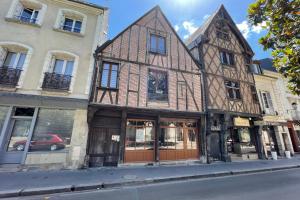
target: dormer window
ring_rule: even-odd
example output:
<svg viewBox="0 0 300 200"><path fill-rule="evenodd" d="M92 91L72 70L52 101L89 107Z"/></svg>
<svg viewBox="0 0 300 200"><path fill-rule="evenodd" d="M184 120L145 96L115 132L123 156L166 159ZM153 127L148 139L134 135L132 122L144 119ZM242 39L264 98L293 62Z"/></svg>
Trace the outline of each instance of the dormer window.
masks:
<svg viewBox="0 0 300 200"><path fill-rule="evenodd" d="M68 31L72 32L79 33L81 32L82 22L83 21L71 19L69 18L65 18L65 19L62 29Z"/></svg>

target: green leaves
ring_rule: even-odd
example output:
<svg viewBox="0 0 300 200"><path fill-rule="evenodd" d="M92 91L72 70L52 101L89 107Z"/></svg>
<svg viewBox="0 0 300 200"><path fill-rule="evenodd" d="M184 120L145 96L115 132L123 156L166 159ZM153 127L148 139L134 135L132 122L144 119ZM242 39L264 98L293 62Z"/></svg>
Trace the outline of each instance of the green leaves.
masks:
<svg viewBox="0 0 300 200"><path fill-rule="evenodd" d="M249 21L253 26L265 22L266 26L267 34L261 38L258 43L262 44L265 50L272 49L273 62L278 71L288 80L288 86L293 93L300 95L300 0L258 0L254 3L249 5L248 14Z"/></svg>

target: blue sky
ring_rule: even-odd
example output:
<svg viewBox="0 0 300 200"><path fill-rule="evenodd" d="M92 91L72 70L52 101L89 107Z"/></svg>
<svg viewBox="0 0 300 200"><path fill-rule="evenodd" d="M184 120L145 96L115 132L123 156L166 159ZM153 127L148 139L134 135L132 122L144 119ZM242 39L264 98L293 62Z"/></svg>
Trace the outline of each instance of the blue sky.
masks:
<svg viewBox="0 0 300 200"><path fill-rule="evenodd" d="M200 26L209 15L215 12L221 4L223 4L247 39L252 48L255 53L255 59L260 59L270 57L270 52L263 51L262 45L258 44L258 40L265 32L259 27L251 27L247 22L247 6L255 0L88 0L91 2L110 8L109 25L109 38L112 38L149 10L156 5L159 5L171 23L175 28L183 40Z"/></svg>

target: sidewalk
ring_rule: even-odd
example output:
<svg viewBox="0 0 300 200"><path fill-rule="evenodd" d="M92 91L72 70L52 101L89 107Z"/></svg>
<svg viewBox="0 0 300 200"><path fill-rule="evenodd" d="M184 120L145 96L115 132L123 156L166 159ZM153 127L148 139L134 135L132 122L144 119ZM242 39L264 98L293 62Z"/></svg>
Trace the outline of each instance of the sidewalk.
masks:
<svg viewBox="0 0 300 200"><path fill-rule="evenodd" d="M298 156L291 159L281 159L276 161L270 160L264 160L240 162L205 164L179 165L149 166L110 168L97 168L81 170L42 171L14 172L0 172L0 197L10 197L34 195L76 191L94 189L99 189L123 186L124 185L137 185L177 180L226 176L267 171L295 168L300 168L300 157Z"/></svg>

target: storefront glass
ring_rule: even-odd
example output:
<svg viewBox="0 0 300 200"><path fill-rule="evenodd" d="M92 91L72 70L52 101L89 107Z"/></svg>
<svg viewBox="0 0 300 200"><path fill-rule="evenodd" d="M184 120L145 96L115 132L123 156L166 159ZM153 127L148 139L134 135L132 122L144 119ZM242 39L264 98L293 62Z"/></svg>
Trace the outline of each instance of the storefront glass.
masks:
<svg viewBox="0 0 300 200"><path fill-rule="evenodd" d="M49 109L41 108L39 111L32 139L30 145L30 151L56 151L67 150L70 146L71 139L73 127L74 115L74 110Z"/></svg>
<svg viewBox="0 0 300 200"><path fill-rule="evenodd" d="M249 128L235 128L231 130L230 134L231 135L227 137L227 149L229 153L240 154L256 153L255 142L254 138L252 137L251 136Z"/></svg>
<svg viewBox="0 0 300 200"><path fill-rule="evenodd" d="M130 120L127 122L126 135L126 150L153 150L155 138L154 129L154 125L152 121L138 121Z"/></svg>
<svg viewBox="0 0 300 200"><path fill-rule="evenodd" d="M0 107L0 134L1 136L3 126L5 121L5 120L9 107L1 106Z"/></svg>

